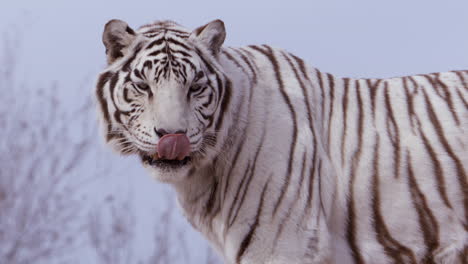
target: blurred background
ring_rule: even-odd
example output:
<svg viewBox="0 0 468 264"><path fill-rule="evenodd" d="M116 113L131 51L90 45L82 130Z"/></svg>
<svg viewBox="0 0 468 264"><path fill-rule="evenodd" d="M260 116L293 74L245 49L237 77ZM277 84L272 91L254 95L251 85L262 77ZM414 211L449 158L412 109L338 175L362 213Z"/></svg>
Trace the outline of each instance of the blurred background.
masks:
<svg viewBox="0 0 468 264"><path fill-rule="evenodd" d="M104 24L112 18L124 19L133 28L159 19L171 19L192 29L217 18L224 20L227 30L226 45L233 46L265 43L286 49L305 59L310 65L339 76L376 78L461 69L468 69L468 1L431 1L427 0L361 1L213 1L66 1L13 1L1 0L0 5L0 264L57 263L152 264L167 263L221 263L205 241L183 218L170 188L151 179L142 169L137 158L121 158L105 147L97 126L93 93L95 78L105 65L105 56L101 36Z"/></svg>

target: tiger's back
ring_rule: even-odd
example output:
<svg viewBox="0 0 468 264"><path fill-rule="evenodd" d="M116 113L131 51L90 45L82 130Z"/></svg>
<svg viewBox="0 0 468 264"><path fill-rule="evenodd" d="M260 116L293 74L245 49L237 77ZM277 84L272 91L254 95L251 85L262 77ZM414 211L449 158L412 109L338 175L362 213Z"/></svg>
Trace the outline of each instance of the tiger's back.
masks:
<svg viewBox="0 0 468 264"><path fill-rule="evenodd" d="M335 263L451 263L463 263L467 261L468 239L467 231L468 211L467 165L468 124L466 71L451 72L386 79L361 79L339 78L306 66L300 59L283 51L264 46L251 46L243 51L254 57L260 72L266 72L265 94L260 93L254 102L271 115L258 114L259 118L252 117L253 123L262 122L270 135L256 150L272 147L265 155L274 153L290 162L269 159L265 162L273 162L273 170L261 172L280 179L276 185L281 187L276 196L277 202L271 205L271 215L280 219L279 227L290 222L302 224L301 231L329 229L331 239L327 241L333 249L329 253ZM329 260L316 254L314 258L298 260L297 263L319 262ZM280 244L282 232L277 230L274 239ZM327 227L320 227L320 215L328 222ZM314 247L320 248L320 240L326 240L323 234ZM313 206L324 209L313 213ZM279 93L271 95L276 88ZM262 86L261 82L254 90ZM301 241L302 246L308 241Z"/></svg>

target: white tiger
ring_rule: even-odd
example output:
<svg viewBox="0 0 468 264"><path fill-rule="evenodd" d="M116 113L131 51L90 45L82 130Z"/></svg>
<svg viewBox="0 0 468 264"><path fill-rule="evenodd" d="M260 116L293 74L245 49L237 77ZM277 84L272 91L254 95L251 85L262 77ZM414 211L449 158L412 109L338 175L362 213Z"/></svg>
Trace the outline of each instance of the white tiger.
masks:
<svg viewBox="0 0 468 264"><path fill-rule="evenodd" d="M223 21L216 20L191 32L173 22L164 21L142 26L135 32L124 21L112 20L106 24L103 36L109 66L99 76L96 87L96 95L107 142L120 153L140 155L143 164L155 178L172 185L177 192L178 200L189 222L207 238L227 263L468 263L468 70L386 79L361 79L339 78L307 66L301 59L285 51L264 45L239 48L222 47L226 35Z"/></svg>

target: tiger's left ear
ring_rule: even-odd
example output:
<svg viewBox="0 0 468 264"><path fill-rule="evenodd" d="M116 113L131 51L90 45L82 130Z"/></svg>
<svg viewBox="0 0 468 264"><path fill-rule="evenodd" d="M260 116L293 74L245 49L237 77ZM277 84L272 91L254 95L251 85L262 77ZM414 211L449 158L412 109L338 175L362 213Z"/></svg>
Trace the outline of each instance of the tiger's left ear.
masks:
<svg viewBox="0 0 468 264"><path fill-rule="evenodd" d="M212 53L215 57L219 52L224 41L226 36L225 25L224 27L224 22L218 19L211 22L194 30L190 35L190 39L196 40L204 44Z"/></svg>
<svg viewBox="0 0 468 264"><path fill-rule="evenodd" d="M136 37L135 31L129 27L127 23L121 20L113 19L108 22L105 26L102 38L104 44L106 49L107 60L108 64L112 64L115 60L125 55L129 47L132 43Z"/></svg>

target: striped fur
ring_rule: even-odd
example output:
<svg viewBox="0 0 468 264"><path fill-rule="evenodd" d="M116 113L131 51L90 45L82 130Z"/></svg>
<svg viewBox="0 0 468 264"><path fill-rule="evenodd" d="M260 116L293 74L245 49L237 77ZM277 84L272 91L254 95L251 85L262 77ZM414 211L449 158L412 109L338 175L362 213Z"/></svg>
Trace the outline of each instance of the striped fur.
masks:
<svg viewBox="0 0 468 264"><path fill-rule="evenodd" d="M122 154L152 152L158 140L152 129L163 123L174 128L188 129L194 160L188 168L175 171L164 171L146 166L152 175L173 185L184 213L191 224L205 236L228 263L468 263L468 70L385 79L361 79L339 78L308 66L299 58L285 51L264 45L239 48L219 48L224 38L223 22L215 21L191 32L172 22L159 22L141 27L138 31L128 30L113 40L118 44L107 45L110 64L98 78L96 94L107 141ZM122 44L125 37L131 38L129 47ZM119 32L124 32L125 24L121 24Z"/></svg>

